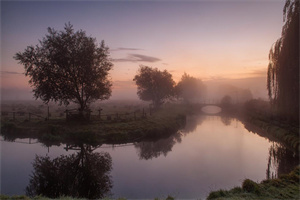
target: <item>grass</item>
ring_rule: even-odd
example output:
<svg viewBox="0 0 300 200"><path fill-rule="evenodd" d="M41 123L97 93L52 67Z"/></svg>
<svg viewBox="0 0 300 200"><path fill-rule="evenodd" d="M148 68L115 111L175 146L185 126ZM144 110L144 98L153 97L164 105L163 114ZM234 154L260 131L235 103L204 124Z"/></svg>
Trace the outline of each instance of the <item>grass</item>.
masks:
<svg viewBox="0 0 300 200"><path fill-rule="evenodd" d="M300 166L299 166L287 175L283 175L276 179L271 179L265 180L260 183L257 183L253 181L248 179L244 180L241 187L236 187L230 190L220 190L211 192L207 198L209 200L231 200L246 199L244 200L251 199L262 199L266 200L277 199L300 199L300 191L299 189L300 185L299 181L300 175Z"/></svg>
<svg viewBox="0 0 300 200"><path fill-rule="evenodd" d="M49 145L54 144L52 145L68 142L82 142L90 144L109 143L118 143L135 142L142 139L153 138L157 138L171 135L177 131L185 125L185 114L190 111L186 106L176 105L169 105L144 118L140 118L136 120L124 121L99 121L81 122L75 121L71 122L67 122L63 119L59 119L46 121L1 121L1 133L6 140L13 140L17 138L31 138L38 139L39 141Z"/></svg>
<svg viewBox="0 0 300 200"><path fill-rule="evenodd" d="M271 108L271 106L266 102L261 101L257 100L253 100L245 104L242 110L242 114L240 117L251 130L251 124L260 127L264 132L263 134L259 134L263 137L266 137L271 140L282 143L289 148L295 150L299 152L300 151L299 128L299 121L293 120L286 116L282 115Z"/></svg>
<svg viewBox="0 0 300 200"><path fill-rule="evenodd" d="M0 199L3 200L51 200L51 198L44 197L42 196L38 196L31 198L27 196L23 195L14 195L10 196L6 195L0 195ZM84 198L79 198L65 197L62 197L58 198L55 199L59 200L74 200L72 199L81 200L87 200ZM160 199L156 198L153 200L175 200L175 198L169 195L165 198L167 199ZM113 199L109 198L105 198L100 200L126 200L126 198L121 198Z"/></svg>
<svg viewBox="0 0 300 200"><path fill-rule="evenodd" d="M51 200L51 198L41 196L37 196L32 198L29 197L24 195L11 195L13 196L5 195L0 195L0 199L3 200ZM59 198L55 198L58 200L72 200L76 198L69 197L61 197ZM101 200L126 200L125 198L109 199L111 198L105 198ZM87 200L84 198L77 198L75 199L78 200Z"/></svg>
<svg viewBox="0 0 300 200"><path fill-rule="evenodd" d="M143 119L111 122L96 121L79 123L77 122L67 122L63 119L55 119L47 121L1 121L1 133L6 140L13 140L17 138L35 138L47 145L51 145L69 142L82 142L91 144L135 142L144 139L166 137L184 126L185 120L185 115L193 111L192 107L177 105L167 105L162 109ZM266 180L258 183L248 179L244 180L241 187L236 187L230 190L222 190L214 191L209 194L208 199L228 199L232 200L236 199L300 199L299 190L299 166L293 171L287 175L280 176L279 178ZM278 121L255 112L246 112L246 128L251 130L251 123L266 131L263 133L260 131L254 131L262 136L274 141L282 142L293 149L300 150L299 131L299 126L292 125ZM108 105L106 110L117 112L126 111L126 109L141 109L133 106L126 108L120 106ZM9 196L1 195L0 199L29 199L29 197L23 196ZM36 197L33 199L49 199L44 197ZM59 199L73 199L69 197L63 197ZM168 196L166 199L170 200L175 198Z"/></svg>

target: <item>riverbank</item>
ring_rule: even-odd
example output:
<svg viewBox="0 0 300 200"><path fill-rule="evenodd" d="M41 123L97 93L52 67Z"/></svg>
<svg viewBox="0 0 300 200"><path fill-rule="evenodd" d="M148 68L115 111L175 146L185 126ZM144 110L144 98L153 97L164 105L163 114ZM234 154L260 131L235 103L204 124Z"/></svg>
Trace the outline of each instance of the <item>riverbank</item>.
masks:
<svg viewBox="0 0 300 200"><path fill-rule="evenodd" d="M282 116L277 113L270 107L269 103L259 100L253 100L246 103L240 111L239 117L245 124L245 128L249 127L251 129L255 126L261 129L260 136L265 137L273 141L281 143L292 150L300 152L299 122L291 120L287 116Z"/></svg>
<svg viewBox="0 0 300 200"><path fill-rule="evenodd" d="M177 105L175 106L168 106L161 109L144 118L130 121L119 121L115 122L111 121L95 121L85 122L75 121L67 122L63 119L59 119L46 121L38 121L34 122L30 121L1 121L1 134L5 140L13 140L17 138L30 138L37 139L41 142L47 145L54 145L62 143L78 143L76 142L91 144L103 144L101 143L112 144L135 142L150 138L152 139L166 137L176 132L185 126L186 114L190 112L190 108L183 106Z"/></svg>
<svg viewBox="0 0 300 200"><path fill-rule="evenodd" d="M32 200L30 199L39 200L51 200L51 198L50 198L39 196L32 198L29 197L24 195L15 195L11 196L5 195L0 195L0 199L3 200ZM61 197L56 199L57 200L87 200L84 198L80 198L64 197ZM175 198L171 196L168 196L164 199L155 198L154 200L175 200ZM128 200L125 198L119 198L115 199L105 198L102 200Z"/></svg>
<svg viewBox="0 0 300 200"><path fill-rule="evenodd" d="M278 115L276 115L266 103L255 99L254 101L250 102L240 109L237 116L244 124L246 129L252 132L268 139L271 141L277 142L299 155L300 150L299 131L299 123L291 121L288 119ZM223 190L213 191L209 194L208 199L228 200L235 199L233 200L244 199L300 199L299 180L300 165L298 167L288 174L280 175L279 178L273 179L266 179L260 183L256 183L251 180L247 179L243 181L242 187L236 187L230 190Z"/></svg>
<svg viewBox="0 0 300 200"><path fill-rule="evenodd" d="M299 166L287 175L283 175L276 179L270 179L262 181L261 183L257 183L247 179L243 181L242 187L236 187L230 190L220 190L211 192L207 198L209 200L223 200L256 199L262 199L266 200L271 199L300 199L300 195L299 190L300 185L299 181L300 175L300 168Z"/></svg>

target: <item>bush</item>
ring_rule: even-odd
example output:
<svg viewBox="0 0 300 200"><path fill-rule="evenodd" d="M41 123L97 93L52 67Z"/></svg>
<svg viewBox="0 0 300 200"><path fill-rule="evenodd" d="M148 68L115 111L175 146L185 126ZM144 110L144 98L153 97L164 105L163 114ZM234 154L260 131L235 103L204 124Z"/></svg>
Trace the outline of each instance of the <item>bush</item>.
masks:
<svg viewBox="0 0 300 200"><path fill-rule="evenodd" d="M214 199L222 197L226 197L228 194L228 192L224 190L220 190L218 191L210 192L209 197L208 195L207 200Z"/></svg>
<svg viewBox="0 0 300 200"><path fill-rule="evenodd" d="M167 200L175 200L175 198L169 195L168 196L166 199Z"/></svg>
<svg viewBox="0 0 300 200"><path fill-rule="evenodd" d="M258 185L258 184L253 181L249 179L245 179L242 185L242 189L247 192L251 193L260 194L260 189Z"/></svg>
<svg viewBox="0 0 300 200"><path fill-rule="evenodd" d="M230 192L235 193L241 193L242 192L242 188L240 187L236 187L232 189L231 188Z"/></svg>

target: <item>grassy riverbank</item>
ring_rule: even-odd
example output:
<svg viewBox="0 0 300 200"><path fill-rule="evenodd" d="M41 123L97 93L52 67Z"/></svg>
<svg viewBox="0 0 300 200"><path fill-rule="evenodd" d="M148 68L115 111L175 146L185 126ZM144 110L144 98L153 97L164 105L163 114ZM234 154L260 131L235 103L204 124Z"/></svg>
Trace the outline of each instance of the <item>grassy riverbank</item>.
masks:
<svg viewBox="0 0 300 200"><path fill-rule="evenodd" d="M300 167L298 166L297 168L287 175L283 175L276 179L265 180L260 183L256 183L248 179L243 181L242 187L236 187L230 190L223 190L215 191L210 193L207 199L226 200L250 199L262 199L266 200L270 199L300 199L299 187L300 187L299 181L300 175Z"/></svg>
<svg viewBox="0 0 300 200"><path fill-rule="evenodd" d="M29 197L24 195L15 195L11 196L5 195L0 195L0 199L3 200L32 200L30 199L37 200L51 200L51 198L50 198L39 196L32 198ZM56 198L56 200L86 200L85 198L81 198L63 197L59 197L61 198ZM156 198L153 200L175 200L175 198L171 196L167 196L166 198ZM105 198L100 200L128 200L125 198L121 198L113 199L109 198Z"/></svg>
<svg viewBox="0 0 300 200"><path fill-rule="evenodd" d="M171 105L163 108L144 118L140 118L136 120L120 121L95 121L85 122L75 121L67 122L63 119L59 119L46 121L1 121L1 133L6 140L13 140L17 138L34 138L48 145L70 142L80 142L92 144L111 143L117 143L134 142L143 139L161 137L167 136L175 132L179 129L184 127L186 114L190 112L189 107L177 105Z"/></svg>
<svg viewBox="0 0 300 200"><path fill-rule="evenodd" d="M245 128L268 139L279 143L290 149L298 155L300 150L299 131L299 123L291 120L287 116L282 116L272 110L268 103L259 100L255 100L247 103L241 110L239 117L245 125ZM282 175L275 179L269 179L265 180L260 183L253 182L252 180L247 179L243 181L242 187L236 187L230 190L223 190L213 191L209 194L208 199L228 200L251 199L300 199L300 189L299 177L300 165L297 168L288 174Z"/></svg>
<svg viewBox="0 0 300 200"><path fill-rule="evenodd" d="M24 195L15 195L11 196L5 195L0 195L0 199L3 200L32 200L30 199L37 200L51 200L51 198L50 198L39 196L32 198L29 197ZM75 198L69 197L59 197L61 198L57 198L57 200L74 200ZM77 197L76 200L86 200L85 198L79 198L77 199ZM115 199L116 200L127 200L124 198L117 198L119 199ZM102 200L115 200L113 199L108 198L106 198L104 199Z"/></svg>
<svg viewBox="0 0 300 200"><path fill-rule="evenodd" d="M240 118L249 126L257 126L264 131L260 131L262 137L265 137L273 141L279 142L292 149L299 152L300 150L299 126L299 122L292 120L287 116L281 115L272 109L268 102L260 100L253 100L247 103L246 103L244 107L241 112L242 113Z"/></svg>

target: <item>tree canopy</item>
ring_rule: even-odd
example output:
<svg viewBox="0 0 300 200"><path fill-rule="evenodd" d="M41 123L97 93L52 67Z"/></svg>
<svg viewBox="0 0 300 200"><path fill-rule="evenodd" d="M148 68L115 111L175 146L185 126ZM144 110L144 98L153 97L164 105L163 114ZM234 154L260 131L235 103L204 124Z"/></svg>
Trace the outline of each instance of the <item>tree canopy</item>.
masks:
<svg viewBox="0 0 300 200"><path fill-rule="evenodd" d="M269 62L267 76L267 85L268 93L271 103L283 114L292 116L297 122L299 118L299 48L299 0L287 0L283 9L284 21L285 23L282 29L282 33L280 38L273 44L269 54Z"/></svg>
<svg viewBox="0 0 300 200"><path fill-rule="evenodd" d="M202 80L195 78L185 73L184 73L180 80L176 86L176 92L177 96L182 98L186 103L189 103L194 100L198 99L203 98L206 92L206 87L202 81Z"/></svg>
<svg viewBox="0 0 300 200"><path fill-rule="evenodd" d="M232 105L233 103L232 97L228 95L225 95L221 100L221 102L220 102L222 106L227 107Z"/></svg>
<svg viewBox="0 0 300 200"><path fill-rule="evenodd" d="M165 101L166 100L170 98L174 95L174 87L175 83L173 79L172 80L172 76L167 70L161 71L156 68L152 68L147 66L140 66L136 76L133 79L138 87L137 89L137 93L140 99L146 101L152 101L154 106L156 108L161 106Z"/></svg>
<svg viewBox="0 0 300 200"><path fill-rule="evenodd" d="M89 103L99 99L101 100L108 99L111 94L111 88L112 84L109 78L109 73L113 65L109 57L109 49L102 40L99 46L95 39L86 35L85 31L80 30L75 32L72 25L68 22L65 26L63 31L58 31L48 27L48 33L43 39L39 41L39 45L27 47L24 52L17 53L14 58L24 65L25 69L25 75L30 77L29 82L33 88L33 92L36 99L40 98L45 103L52 101L67 105L71 102L78 103L81 111L87 108Z"/></svg>

